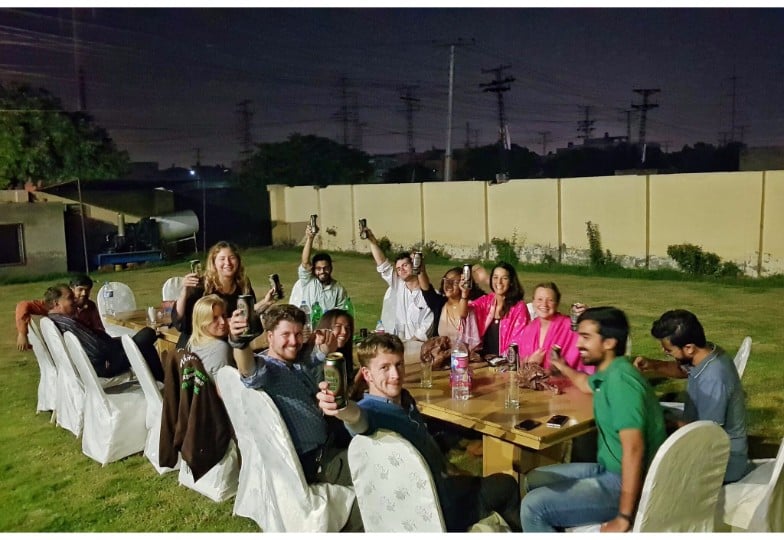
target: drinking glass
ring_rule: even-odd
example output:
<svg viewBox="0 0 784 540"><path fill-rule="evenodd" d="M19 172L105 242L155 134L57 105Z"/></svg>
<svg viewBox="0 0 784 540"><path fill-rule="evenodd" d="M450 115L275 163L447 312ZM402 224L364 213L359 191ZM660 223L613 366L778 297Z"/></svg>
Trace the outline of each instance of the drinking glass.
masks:
<svg viewBox="0 0 784 540"><path fill-rule="evenodd" d="M420 362L421 368L421 379L420 386L423 388L432 388L433 381L432 380L432 360L423 360Z"/></svg>

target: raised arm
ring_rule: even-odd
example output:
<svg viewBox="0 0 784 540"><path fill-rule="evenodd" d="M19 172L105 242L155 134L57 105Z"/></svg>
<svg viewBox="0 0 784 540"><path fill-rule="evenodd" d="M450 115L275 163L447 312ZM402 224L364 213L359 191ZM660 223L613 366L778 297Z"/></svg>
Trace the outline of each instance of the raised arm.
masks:
<svg viewBox="0 0 784 540"><path fill-rule="evenodd" d="M379 266L384 263L387 259L383 252L378 244L377 240L370 228L366 228L367 238L370 244L371 252L377 266Z"/></svg>
<svg viewBox="0 0 784 540"><path fill-rule="evenodd" d="M312 248L313 241L315 237L315 233L311 229L309 224L305 227L305 232L304 243L303 248L301 256L301 266L309 272L311 268L310 259L310 255Z"/></svg>
<svg viewBox="0 0 784 540"><path fill-rule="evenodd" d="M563 359L559 358L560 359L551 358L551 366L553 366L570 379L570 380L581 392L592 394L592 390L588 382L588 376L587 374L574 369L566 364Z"/></svg>
<svg viewBox="0 0 784 540"><path fill-rule="evenodd" d="M633 365L641 372L652 372L666 377L675 378L687 378L688 374L684 371L676 361L657 360L639 356L634 359Z"/></svg>
<svg viewBox="0 0 784 540"><path fill-rule="evenodd" d="M239 372L242 377L248 377L254 374L256 370L256 361L249 343L243 342L239 337L248 327L247 319L242 314L242 310L236 309L229 321L230 334L229 342L233 349L233 356Z"/></svg>

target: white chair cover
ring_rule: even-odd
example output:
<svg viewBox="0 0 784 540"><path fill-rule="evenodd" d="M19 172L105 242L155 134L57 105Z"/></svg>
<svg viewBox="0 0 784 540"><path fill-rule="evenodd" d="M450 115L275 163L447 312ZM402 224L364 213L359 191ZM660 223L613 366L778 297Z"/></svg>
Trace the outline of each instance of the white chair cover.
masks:
<svg viewBox="0 0 784 540"><path fill-rule="evenodd" d="M710 421L697 421L688 424L674 432L659 448L646 475L632 532L710 532L714 530L716 508L729 456L729 438L721 427ZM599 530L599 524L569 528L573 532L594 532Z"/></svg>
<svg viewBox="0 0 784 540"><path fill-rule="evenodd" d="M31 319L29 323L28 339L31 345L39 367L40 376L38 387L36 413L43 411L56 411L57 368L47 347L43 341L38 325L34 319Z"/></svg>
<svg viewBox="0 0 784 540"><path fill-rule="evenodd" d="M291 289L291 293L289 299L289 304L299 307L302 301L302 287L301 280L297 279Z"/></svg>
<svg viewBox="0 0 784 540"><path fill-rule="evenodd" d="M131 289L125 283L110 281L113 292L113 302L115 313L137 310L135 297ZM136 334L134 330L121 326L108 323L105 318L106 306L104 296L105 285L102 285L97 294L96 303L102 322L107 333L113 337L118 337L124 335L131 335Z"/></svg>
<svg viewBox="0 0 784 540"><path fill-rule="evenodd" d="M69 354L81 377L85 390L84 427L82 439L82 449L84 454L103 465L120 459L143 450L147 433L145 422L146 406L142 389L134 385L114 393L106 394L81 344L72 332L66 332L64 336L65 344Z"/></svg>
<svg viewBox="0 0 784 540"><path fill-rule="evenodd" d="M353 488L323 483L307 484L286 425L273 401L265 392L245 388L235 367L226 366L219 370L216 381L237 436L242 454L242 465L239 488L234 507L234 513L254 520L264 532L335 532L340 530L347 522L355 496Z"/></svg>
<svg viewBox="0 0 784 540"><path fill-rule="evenodd" d="M739 377L742 378L751 351L752 339L750 336L746 336L743 340L734 358L734 364L737 370Z"/></svg>
<svg viewBox="0 0 784 540"><path fill-rule="evenodd" d="M181 292L182 288L183 278L180 276L175 276L167 279L162 286L162 301L169 302L177 300Z"/></svg>
<svg viewBox="0 0 784 540"><path fill-rule="evenodd" d="M57 425L72 432L77 437L81 436L83 425L83 415L85 396L85 392L80 379L65 348L62 336L52 320L44 316L40 321L40 329L46 345L57 368L56 397L55 416Z"/></svg>
<svg viewBox="0 0 784 540"><path fill-rule="evenodd" d="M762 532L784 532L784 439L781 440L776 459L754 460L755 469L738 481L723 486L719 506L720 518L735 531Z"/></svg>
<svg viewBox="0 0 784 540"><path fill-rule="evenodd" d="M229 499L237 493L239 470L239 455L237 446L231 439L223 458L197 481L194 481L192 471L186 462L179 457L178 461L180 468L178 478L180 484L201 494L216 502L221 502Z"/></svg>
<svg viewBox="0 0 784 540"><path fill-rule="evenodd" d="M161 466L159 462L159 446L163 401L160 389L138 347L130 336L125 335L121 337L122 344L134 372L140 384L146 400L146 422L147 434L144 453L159 475L179 469L179 463L173 468Z"/></svg>
<svg viewBox="0 0 784 540"><path fill-rule="evenodd" d="M412 444L399 435L387 430L379 430L369 436L357 435L351 441L348 451L349 465L365 532L446 532L445 524L434 482L426 462Z"/></svg>

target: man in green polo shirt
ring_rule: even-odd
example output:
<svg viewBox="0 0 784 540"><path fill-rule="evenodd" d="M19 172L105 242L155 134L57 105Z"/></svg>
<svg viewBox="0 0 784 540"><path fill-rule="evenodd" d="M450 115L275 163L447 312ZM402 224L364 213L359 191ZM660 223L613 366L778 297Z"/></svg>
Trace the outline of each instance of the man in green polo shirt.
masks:
<svg viewBox="0 0 784 540"><path fill-rule="evenodd" d="M579 318L577 347L583 364L597 366L593 376L576 371L561 361L552 360L552 364L569 378L581 391L593 394L594 416L598 431L598 463L579 463L559 464L537 468L526 475L527 493L521 502L521 521L524 532L551 532L562 528L602 522L601 532L622 532L631 530L646 471L658 448L666 438L662 412L652 388L624 354L629 328L627 319L623 311L610 307L598 307L585 310Z"/></svg>

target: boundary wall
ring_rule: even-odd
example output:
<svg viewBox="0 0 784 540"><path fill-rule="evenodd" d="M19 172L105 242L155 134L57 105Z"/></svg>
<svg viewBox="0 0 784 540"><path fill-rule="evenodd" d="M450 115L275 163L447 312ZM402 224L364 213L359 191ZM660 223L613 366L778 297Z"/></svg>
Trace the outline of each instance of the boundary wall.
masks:
<svg viewBox="0 0 784 540"><path fill-rule="evenodd" d="M521 260L536 263L548 256L567 264L588 262L587 220L598 225L603 249L608 250L626 267L676 267L665 251L670 244L692 243L738 264L750 276L763 276L784 272L784 170L769 171L591 177L555 179L522 179L492 186L483 181L399 184L343 185L326 187L269 185L273 245L300 244L310 214L318 214L321 233L317 236L314 250L370 252L367 242L359 238L357 220L364 217L378 238L387 236L396 248L408 249L416 245L431 244L459 259L493 259L495 255L492 238L514 241Z"/></svg>

